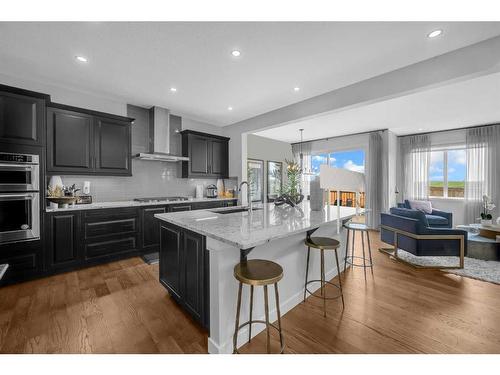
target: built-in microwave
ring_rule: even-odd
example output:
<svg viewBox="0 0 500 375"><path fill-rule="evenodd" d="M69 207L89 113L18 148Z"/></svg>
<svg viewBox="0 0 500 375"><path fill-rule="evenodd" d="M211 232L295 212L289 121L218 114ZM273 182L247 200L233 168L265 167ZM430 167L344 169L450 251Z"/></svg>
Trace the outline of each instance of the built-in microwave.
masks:
<svg viewBox="0 0 500 375"><path fill-rule="evenodd" d="M0 243L16 242L20 241L35 240L40 238L40 199L39 192L27 192L25 193L0 193Z"/></svg>
<svg viewBox="0 0 500 375"><path fill-rule="evenodd" d="M39 191L39 156L37 155L14 153L8 153L0 152L0 192Z"/></svg>

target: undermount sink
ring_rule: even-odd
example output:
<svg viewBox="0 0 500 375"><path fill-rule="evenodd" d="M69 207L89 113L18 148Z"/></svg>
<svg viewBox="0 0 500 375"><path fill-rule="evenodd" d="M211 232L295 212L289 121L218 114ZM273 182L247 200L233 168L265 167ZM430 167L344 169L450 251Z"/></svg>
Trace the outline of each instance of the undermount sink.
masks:
<svg viewBox="0 0 500 375"><path fill-rule="evenodd" d="M238 207L240 208L228 209L223 209L209 210L212 212L220 214L227 214L243 212L248 212L250 208L246 207ZM256 211L256 210L260 210L263 208L254 208L251 210Z"/></svg>

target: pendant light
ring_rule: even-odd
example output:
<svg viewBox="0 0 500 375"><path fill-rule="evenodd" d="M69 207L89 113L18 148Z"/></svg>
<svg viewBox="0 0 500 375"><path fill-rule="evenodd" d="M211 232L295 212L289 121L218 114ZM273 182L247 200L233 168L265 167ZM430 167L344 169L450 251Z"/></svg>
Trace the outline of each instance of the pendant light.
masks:
<svg viewBox="0 0 500 375"><path fill-rule="evenodd" d="M300 168L302 172L302 175L313 175L313 174L308 167L307 170L304 170L304 163L303 159L304 159L302 147L303 143L303 133L304 129L302 127L300 130L299 128L300 134L300 145L299 143L300 149L300 155L299 153L300 161Z"/></svg>

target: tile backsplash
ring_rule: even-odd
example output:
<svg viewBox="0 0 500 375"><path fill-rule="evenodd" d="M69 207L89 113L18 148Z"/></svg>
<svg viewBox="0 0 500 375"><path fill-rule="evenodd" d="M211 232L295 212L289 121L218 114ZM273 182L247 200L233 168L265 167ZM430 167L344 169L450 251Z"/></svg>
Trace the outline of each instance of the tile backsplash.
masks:
<svg viewBox="0 0 500 375"><path fill-rule="evenodd" d="M70 185L75 184L78 188L82 189L84 181L91 181L91 192L94 202L113 201L128 200L139 197L184 196L195 196L195 191L196 185L201 184L205 187L210 184L216 184L216 179L187 179L176 177L180 175L180 163L173 163L157 162L134 159L132 161L132 177L90 176L80 176L62 175L63 185ZM231 188L236 187L237 183L236 178L224 179L226 188Z"/></svg>

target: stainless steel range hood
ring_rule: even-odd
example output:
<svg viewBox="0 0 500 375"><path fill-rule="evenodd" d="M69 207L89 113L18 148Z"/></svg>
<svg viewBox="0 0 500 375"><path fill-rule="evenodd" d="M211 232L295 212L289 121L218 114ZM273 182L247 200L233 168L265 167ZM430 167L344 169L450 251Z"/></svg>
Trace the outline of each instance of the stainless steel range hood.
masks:
<svg viewBox="0 0 500 375"><path fill-rule="evenodd" d="M181 150L181 137L180 133L181 127L181 121L180 117L171 115L168 109L155 106L149 109L149 152L136 154L135 157L144 160L167 162L188 161L190 158L180 156Z"/></svg>

